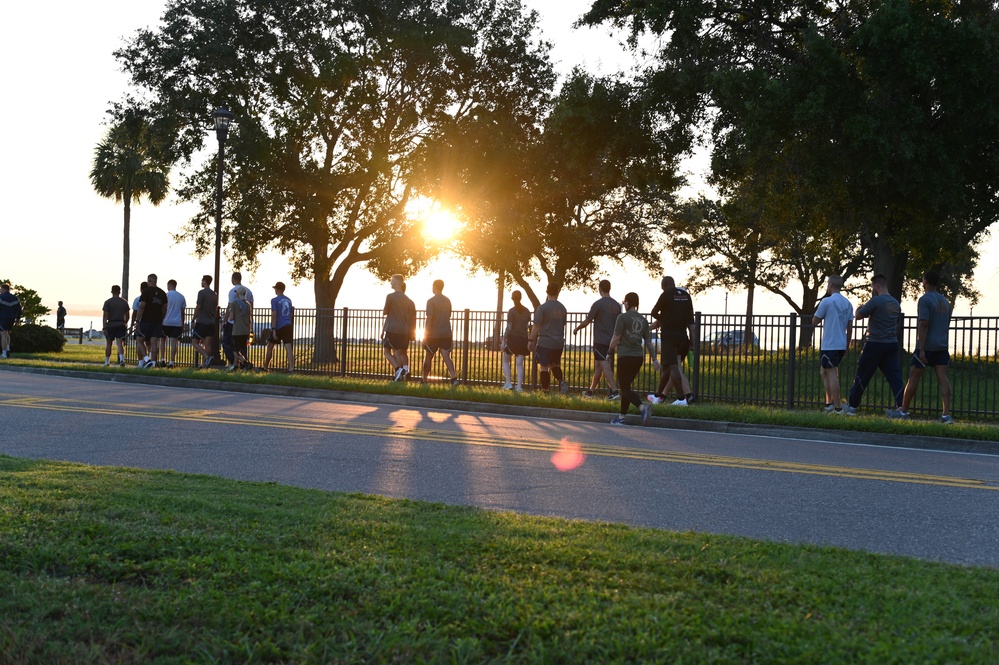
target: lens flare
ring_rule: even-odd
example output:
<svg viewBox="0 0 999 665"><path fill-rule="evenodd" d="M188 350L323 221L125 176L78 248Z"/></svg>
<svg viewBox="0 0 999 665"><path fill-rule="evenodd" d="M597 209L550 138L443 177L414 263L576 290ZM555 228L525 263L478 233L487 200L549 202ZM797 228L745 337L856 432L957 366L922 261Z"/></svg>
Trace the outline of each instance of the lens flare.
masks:
<svg viewBox="0 0 999 665"><path fill-rule="evenodd" d="M581 466L585 461L585 455L582 453L580 445L569 441L568 438L563 438L560 443L558 451L552 455L551 461L556 468L560 471L565 472L573 470Z"/></svg>

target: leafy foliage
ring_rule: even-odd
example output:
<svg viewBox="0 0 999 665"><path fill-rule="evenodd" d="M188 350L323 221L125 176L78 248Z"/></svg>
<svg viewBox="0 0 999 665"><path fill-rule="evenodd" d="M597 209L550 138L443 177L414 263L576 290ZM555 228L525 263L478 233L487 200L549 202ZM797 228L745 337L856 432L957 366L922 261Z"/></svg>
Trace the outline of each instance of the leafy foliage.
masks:
<svg viewBox="0 0 999 665"><path fill-rule="evenodd" d="M11 332L11 351L19 353L38 353L61 352L65 344L65 336L59 331L51 327L31 323L15 327Z"/></svg>

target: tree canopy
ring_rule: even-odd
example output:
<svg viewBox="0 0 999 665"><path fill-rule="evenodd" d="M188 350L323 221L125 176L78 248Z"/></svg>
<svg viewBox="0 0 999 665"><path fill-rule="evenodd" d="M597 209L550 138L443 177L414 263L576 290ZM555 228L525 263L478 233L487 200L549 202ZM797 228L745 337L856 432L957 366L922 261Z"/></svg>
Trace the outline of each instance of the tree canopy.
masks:
<svg viewBox="0 0 999 665"><path fill-rule="evenodd" d="M776 203L808 200L813 231L831 230L859 246L874 270L888 275L892 293L900 293L905 276L914 276L927 267L974 266L974 245L999 216L999 80L999 17L994 3L980 0L845 0L833 3L823 1L667 0L637 3L597 0L584 20L592 24L608 21L630 29L634 39L647 32L662 36L656 58L644 78L651 99L694 140L700 139L711 145L712 179L724 189L739 191L746 182L771 193ZM787 227L802 220L797 205L771 205L764 223Z"/></svg>
<svg viewBox="0 0 999 665"><path fill-rule="evenodd" d="M535 36L536 16L524 10L519 0L305 0L291 3L278 0L172 0L158 29L142 31L116 54L137 89L141 91L160 131L169 135L178 158L190 160L205 144L210 109L223 104L236 114L227 149L224 240L233 246L236 263L251 262L266 248L275 247L290 258L293 278L313 278L318 308L332 308L349 268L362 264L379 275L415 272L434 252L407 208L417 192L428 153L447 127L472 115L531 118L554 79L546 45ZM202 208L183 232L204 253L210 246L208 230L214 229L214 163L197 164L179 191L182 198L199 202Z"/></svg>

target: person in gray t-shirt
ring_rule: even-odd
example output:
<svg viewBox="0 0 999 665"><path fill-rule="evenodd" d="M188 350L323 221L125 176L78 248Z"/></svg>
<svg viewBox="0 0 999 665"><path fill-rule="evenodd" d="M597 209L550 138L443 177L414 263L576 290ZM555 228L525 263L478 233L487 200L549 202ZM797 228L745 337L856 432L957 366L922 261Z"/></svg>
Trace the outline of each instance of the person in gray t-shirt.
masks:
<svg viewBox="0 0 999 665"><path fill-rule="evenodd" d="M393 370L395 382L404 380L409 374L408 344L415 339L416 319L414 302L405 295L405 285L402 275L396 274L391 277L392 292L387 296L383 312L386 318L382 328L383 351Z"/></svg>
<svg viewBox="0 0 999 665"><path fill-rule="evenodd" d="M951 305L938 290L940 277L938 272L928 269L923 276L922 282L925 294L917 302L917 345L910 364L910 375L905 388L901 406L897 409L887 411L886 415L893 418L909 418L908 410L926 366L933 366L939 384L943 411L939 421L947 424L954 423L950 412L952 391L947 372L950 359L948 348L948 336L951 314Z"/></svg>
<svg viewBox="0 0 999 665"><path fill-rule="evenodd" d="M887 291L887 280L884 275L878 274L872 280L872 299L856 309L855 320L870 318L863 348L858 360L855 379L848 395L848 405L845 410L847 414L855 414L863 395L878 368L885 377L890 387L896 408L902 404L903 383L899 357L898 327L901 314L900 303Z"/></svg>
<svg viewBox="0 0 999 665"><path fill-rule="evenodd" d="M558 383L562 394L568 393L568 384L564 379L560 361L565 342L565 327L567 319L567 310L557 299L560 289L556 284L549 283L546 289L547 299L535 312L534 325L531 330L529 340L529 348L535 352L536 359L540 367L540 378L542 390L549 390L552 375Z"/></svg>
<svg viewBox="0 0 999 665"><path fill-rule="evenodd" d="M614 334L614 330L617 318L621 313L621 304L610 296L611 283L606 279L599 282L599 293L601 298L593 303L587 316L573 331L574 335L590 324L594 323L593 342L593 351L595 363L595 368L589 389L582 392L582 397L592 397L599 386L601 376L606 379L609 390L609 399L620 398L618 387L613 377L613 369L612 364L613 356L609 351L609 344Z"/></svg>
<svg viewBox="0 0 999 665"><path fill-rule="evenodd" d="M422 370L422 381L426 384L434 357L439 350L449 375L452 386L458 386L460 382L457 378L456 369L450 354L453 344L453 337L451 321L452 309L450 300L442 294L444 282L438 279L433 282L432 288L434 296L427 301L423 343L425 351L425 357Z"/></svg>

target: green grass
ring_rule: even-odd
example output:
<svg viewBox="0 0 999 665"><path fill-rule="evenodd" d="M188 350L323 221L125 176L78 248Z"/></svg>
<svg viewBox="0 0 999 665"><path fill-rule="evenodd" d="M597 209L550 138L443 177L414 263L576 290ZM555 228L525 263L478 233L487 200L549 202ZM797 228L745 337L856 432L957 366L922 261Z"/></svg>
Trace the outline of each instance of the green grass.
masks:
<svg viewBox="0 0 999 665"><path fill-rule="evenodd" d="M601 662L720 663L999 663L999 572L833 549L523 516L435 504L323 492L170 473L97 468L0 456L0 660L4 663L258 663L568 663Z"/></svg>
<svg viewBox="0 0 999 665"><path fill-rule="evenodd" d="M380 394L393 394L473 402L556 408L604 413L610 415L618 412L618 403L604 400L527 391L516 393L489 386L465 386L451 389L445 382L424 384L415 381L398 383L382 379L368 379L274 372L234 373L177 368L172 370L155 369L157 375L237 383L265 384ZM683 419L797 427L890 434L930 436L985 441L999 441L999 425L989 422L959 422L948 426L931 420L893 421L886 419L880 411L871 410L857 417L832 416L814 410L791 410L773 407L703 402L692 408L683 409L661 405L654 408L655 415ZM103 344L90 343L82 345L67 344L63 353L26 355L20 354L4 363L12 365L86 370L94 372L127 373L149 373L131 366L123 368L103 366ZM933 382L932 378L926 377L924 383Z"/></svg>

